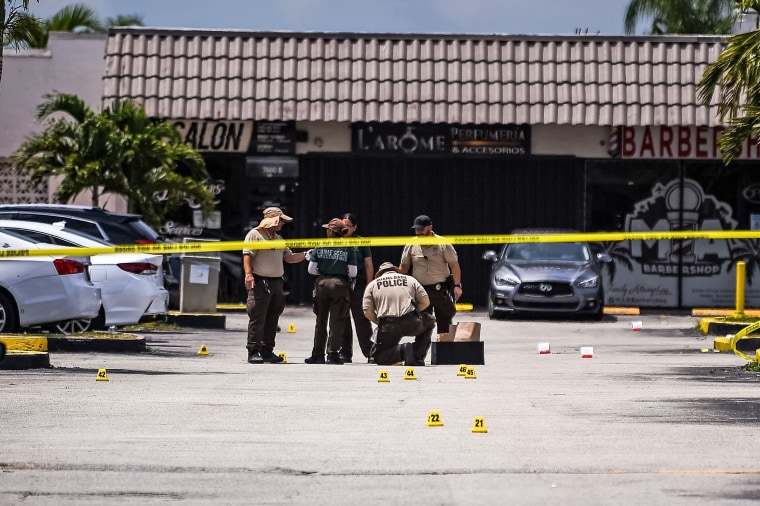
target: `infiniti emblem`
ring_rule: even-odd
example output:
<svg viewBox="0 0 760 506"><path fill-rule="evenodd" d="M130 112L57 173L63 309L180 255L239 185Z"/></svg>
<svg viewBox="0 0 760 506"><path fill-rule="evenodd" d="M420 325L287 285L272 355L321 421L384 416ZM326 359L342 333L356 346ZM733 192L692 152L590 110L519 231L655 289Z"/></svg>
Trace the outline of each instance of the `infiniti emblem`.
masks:
<svg viewBox="0 0 760 506"><path fill-rule="evenodd" d="M552 285L547 283L541 283L539 286L539 290L543 292L548 292L552 291Z"/></svg>

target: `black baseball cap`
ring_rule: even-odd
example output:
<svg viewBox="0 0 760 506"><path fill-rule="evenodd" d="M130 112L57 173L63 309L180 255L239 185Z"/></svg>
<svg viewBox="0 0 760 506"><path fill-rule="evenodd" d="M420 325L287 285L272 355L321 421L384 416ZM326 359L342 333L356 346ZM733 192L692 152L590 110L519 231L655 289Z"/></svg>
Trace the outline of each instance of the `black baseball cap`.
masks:
<svg viewBox="0 0 760 506"><path fill-rule="evenodd" d="M422 229L432 224L430 217L426 215L421 215L415 218L413 226L410 228L417 229Z"/></svg>

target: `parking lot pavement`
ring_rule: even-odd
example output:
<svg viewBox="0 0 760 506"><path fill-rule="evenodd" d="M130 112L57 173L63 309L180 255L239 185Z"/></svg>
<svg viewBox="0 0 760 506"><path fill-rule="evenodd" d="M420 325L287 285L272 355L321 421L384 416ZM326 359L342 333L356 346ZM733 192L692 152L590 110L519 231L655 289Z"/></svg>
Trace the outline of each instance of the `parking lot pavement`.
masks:
<svg viewBox="0 0 760 506"><path fill-rule="evenodd" d="M460 313L455 320L481 322L486 364L475 366L476 379L457 377L458 365L415 367L416 380L404 380L405 368L368 365L361 360L341 366L303 364L311 349L314 321L310 308L289 306L281 319L276 350L285 352L288 364L247 365L245 347L246 315L228 313L226 330L185 329L147 334L148 353L51 353L51 370L0 371L3 430L0 449L0 504L103 504L219 503L224 504L390 504L407 503L452 504L751 504L757 498L760 469L754 449L760 417L758 375L740 369L746 362L732 353L712 353L712 339L696 332L697 319L678 315L607 316L601 323L574 319L490 321L483 312ZM443 426L427 426L432 411L438 412ZM487 432L473 433L475 418L482 418ZM538 354L538 343L549 342L551 354ZM95 381L99 369L106 369L109 381ZM379 370L387 369L390 382L378 382ZM593 358L581 359L581 348L591 347ZM641 321L641 330L632 330L633 321ZM209 355L197 355L204 344Z"/></svg>

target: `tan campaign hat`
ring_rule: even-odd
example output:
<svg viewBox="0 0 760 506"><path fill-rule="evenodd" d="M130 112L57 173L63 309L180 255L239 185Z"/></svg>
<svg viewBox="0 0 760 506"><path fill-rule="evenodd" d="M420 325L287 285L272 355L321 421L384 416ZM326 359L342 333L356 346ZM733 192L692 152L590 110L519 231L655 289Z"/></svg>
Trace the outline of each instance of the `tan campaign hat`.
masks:
<svg viewBox="0 0 760 506"><path fill-rule="evenodd" d="M399 272L398 268L395 265L390 262L383 262L385 263L381 264L376 273L375 278L376 278L388 271L391 270L395 272Z"/></svg>
<svg viewBox="0 0 760 506"><path fill-rule="evenodd" d="M287 222L293 221L293 218L284 214L282 210L278 207L267 207L263 212L264 217L259 223L256 228L270 228L274 227L278 225L281 219Z"/></svg>

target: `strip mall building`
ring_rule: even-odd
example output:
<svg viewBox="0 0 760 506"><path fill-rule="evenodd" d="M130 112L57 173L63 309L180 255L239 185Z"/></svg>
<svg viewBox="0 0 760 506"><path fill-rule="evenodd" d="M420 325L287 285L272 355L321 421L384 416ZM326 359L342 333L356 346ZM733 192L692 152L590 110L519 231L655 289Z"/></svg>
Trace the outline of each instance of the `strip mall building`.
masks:
<svg viewBox="0 0 760 506"><path fill-rule="evenodd" d="M721 128L715 106L703 107L697 99L697 85L707 64L719 56L725 37L708 36L536 36L254 32L128 28L111 30L106 40L102 104L125 98L142 103L150 116L174 123L189 144L202 151L211 176L208 184L217 195L217 213L204 222L190 204L164 225L164 234L240 240L268 205L278 205L297 219L283 230L286 237L324 237L320 224L349 211L359 216L359 233L368 236L411 234L411 223L417 214L430 214L437 234L508 234L512 229L546 227L590 231L648 231L760 229L760 184L758 143L748 141L733 164L723 166L717 146ZM748 261L747 305L760 305L759 281L760 240L629 241L594 245L614 257L605 272L606 304L665 308L734 306L734 263ZM464 300L485 306L490 265L479 257L499 245L458 246L463 272ZM293 302L308 302L311 284L304 268L289 265ZM231 273L222 276L221 298L239 300L242 283ZM374 262L399 261L400 247L374 248Z"/></svg>

